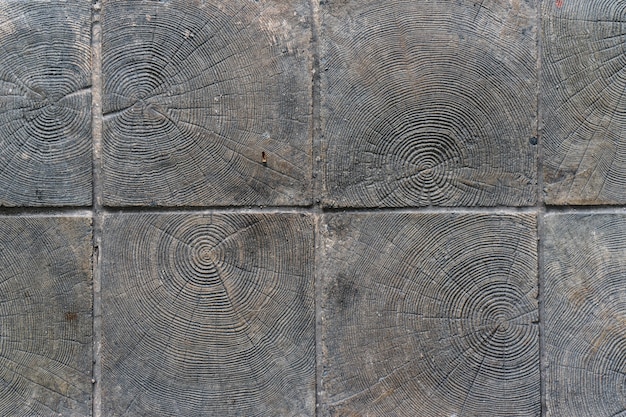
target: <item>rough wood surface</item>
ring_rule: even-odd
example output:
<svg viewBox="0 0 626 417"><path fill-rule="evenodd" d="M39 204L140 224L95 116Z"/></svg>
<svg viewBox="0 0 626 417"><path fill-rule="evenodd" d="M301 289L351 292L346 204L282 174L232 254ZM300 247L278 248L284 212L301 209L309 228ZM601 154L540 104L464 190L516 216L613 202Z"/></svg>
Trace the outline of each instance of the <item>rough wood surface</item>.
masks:
<svg viewBox="0 0 626 417"><path fill-rule="evenodd" d="M80 417L91 415L91 366L92 356L91 343L92 327L91 304L91 233L90 218L0 218L0 415L15 417L55 417L59 416Z"/></svg>
<svg viewBox="0 0 626 417"><path fill-rule="evenodd" d="M545 257L545 342L547 359L546 386L548 416L595 417L622 417L626 415L626 216L620 214L604 215L581 215L550 215L546 217L547 236L544 246Z"/></svg>
<svg viewBox="0 0 626 417"><path fill-rule="evenodd" d="M32 206L91 205L91 101L90 5L88 1L69 0L65 2L0 0L0 206Z"/></svg>
<svg viewBox="0 0 626 417"><path fill-rule="evenodd" d="M439 205L452 206L533 205L536 199L536 8L527 1L486 0L482 1L364 1L348 2L327 0L322 2L321 62L326 206L386 207Z"/></svg>
<svg viewBox="0 0 626 417"><path fill-rule="evenodd" d="M614 204L626 202L626 144L623 139L626 134L626 87L624 43L626 39L626 17L624 13L625 1L606 0L574 1L543 1L542 75L541 79L542 105L544 124L544 174L546 201L551 204Z"/></svg>
<svg viewBox="0 0 626 417"><path fill-rule="evenodd" d="M104 223L103 272L103 407L105 416L313 416L315 408L315 343L313 277L313 228L308 216L292 214L256 215L175 215L131 215L107 216Z"/></svg>
<svg viewBox="0 0 626 417"><path fill-rule="evenodd" d="M454 416L540 416L540 406L537 285L536 222L533 215L497 215L387 214L338 214L325 216L322 319L323 336L323 367L320 386L322 392L323 416L402 416L411 417Z"/></svg>
<svg viewBox="0 0 626 417"><path fill-rule="evenodd" d="M229 205L298 205L310 202L311 152L310 124L311 100L310 63L310 5L304 0L255 2L246 0L201 2L176 0L166 2L105 0L103 4L104 166L104 202L109 205L135 205L152 204L168 206Z"/></svg>

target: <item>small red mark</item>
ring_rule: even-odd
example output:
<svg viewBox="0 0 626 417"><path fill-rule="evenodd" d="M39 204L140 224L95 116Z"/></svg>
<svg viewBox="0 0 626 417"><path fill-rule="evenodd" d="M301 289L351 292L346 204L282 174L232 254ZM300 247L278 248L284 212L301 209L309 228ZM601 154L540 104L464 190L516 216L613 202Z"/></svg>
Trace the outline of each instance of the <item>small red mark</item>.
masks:
<svg viewBox="0 0 626 417"><path fill-rule="evenodd" d="M564 0L556 0L556 6L557 8L561 8L563 6Z"/></svg>
<svg viewBox="0 0 626 417"><path fill-rule="evenodd" d="M71 322L77 319L78 318L78 314L75 312L66 312L65 315L65 320Z"/></svg>

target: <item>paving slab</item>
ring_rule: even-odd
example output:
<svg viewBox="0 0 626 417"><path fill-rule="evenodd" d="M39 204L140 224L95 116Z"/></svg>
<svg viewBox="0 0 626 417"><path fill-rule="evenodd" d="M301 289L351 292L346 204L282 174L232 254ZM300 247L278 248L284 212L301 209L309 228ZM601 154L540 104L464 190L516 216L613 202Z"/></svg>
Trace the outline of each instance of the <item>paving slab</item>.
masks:
<svg viewBox="0 0 626 417"><path fill-rule="evenodd" d="M544 246L545 260L545 316L546 394L547 416L595 417L600 416L622 417L626 414L626 217L622 214L570 214L564 215L549 215L545 217L546 233Z"/></svg>
<svg viewBox="0 0 626 417"><path fill-rule="evenodd" d="M536 113L537 11L533 2L473 1L338 1L321 1L322 30L320 35L322 120L325 205L344 207L470 206L532 206L536 200Z"/></svg>
<svg viewBox="0 0 626 417"><path fill-rule="evenodd" d="M104 224L102 293L103 305L102 402L104 416L313 416L315 412L315 329L313 259L314 242L312 221L308 216L297 214L122 214L106 216Z"/></svg>
<svg viewBox="0 0 626 417"><path fill-rule="evenodd" d="M91 2L87 0L72 0L61 2L0 0L0 206L91 206L92 191L91 104Z"/></svg>
<svg viewBox="0 0 626 417"><path fill-rule="evenodd" d="M199 2L182 0L162 2L104 0L102 12L103 94L103 184L104 204L114 206L153 205L164 206L305 205L310 203L311 159L311 13L308 1L302 0L256 2L241 0Z"/></svg>
<svg viewBox="0 0 626 417"><path fill-rule="evenodd" d="M323 416L395 416L418 417L447 416L540 416L540 391L538 322L536 221L534 215L353 213L326 215L323 233L322 304L322 368L320 387Z"/></svg>
<svg viewBox="0 0 626 417"><path fill-rule="evenodd" d="M543 22L541 91L542 95L544 165L545 199L549 204L617 204L626 202L625 182L626 166L626 145L622 139L626 134L626 98L623 93L626 88L626 78L622 75L626 64L623 48L626 25L622 3L597 0L578 2L561 0L543 2L542 12Z"/></svg>
<svg viewBox="0 0 626 417"><path fill-rule="evenodd" d="M0 416L84 417L91 416L92 326L91 257L91 220L86 218L41 217L0 217L0 328Z"/></svg>

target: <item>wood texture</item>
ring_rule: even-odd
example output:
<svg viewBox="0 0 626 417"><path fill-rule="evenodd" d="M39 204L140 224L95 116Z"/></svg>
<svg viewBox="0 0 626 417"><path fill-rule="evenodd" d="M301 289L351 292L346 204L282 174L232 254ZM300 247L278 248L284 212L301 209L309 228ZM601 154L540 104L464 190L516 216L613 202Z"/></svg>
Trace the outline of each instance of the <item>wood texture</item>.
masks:
<svg viewBox="0 0 626 417"><path fill-rule="evenodd" d="M91 205L91 103L90 2L77 0L62 2L0 0L0 206L34 206Z"/></svg>
<svg viewBox="0 0 626 417"><path fill-rule="evenodd" d="M313 228L308 216L287 214L247 215L184 215L131 215L107 216L105 221L103 279L103 407L105 416L313 416L315 408L315 340L313 288Z"/></svg>
<svg viewBox="0 0 626 417"><path fill-rule="evenodd" d="M546 217L547 235L544 248L546 261L545 274L545 342L547 359L546 385L548 416L595 417L622 417L626 415L626 216L620 214L604 215L551 215Z"/></svg>
<svg viewBox="0 0 626 417"><path fill-rule="evenodd" d="M325 216L323 286L323 368L320 385L322 393L323 416L395 416L418 417L447 416L540 416L540 404L537 287L536 222L533 215L491 215L384 214L338 214Z"/></svg>
<svg viewBox="0 0 626 417"><path fill-rule="evenodd" d="M472 1L348 1L322 1L321 61L326 205L368 207L533 205L536 199L536 10L531 2L498 0Z"/></svg>
<svg viewBox="0 0 626 417"><path fill-rule="evenodd" d="M310 125L311 99L310 64L310 6L305 0L256 2L244 0L206 2L178 0L164 2L104 0L103 4L104 154L104 202L110 205L214 206L219 205L297 205L310 203L311 151Z"/></svg>
<svg viewBox="0 0 626 417"><path fill-rule="evenodd" d="M91 228L89 218L20 218L0 217L0 415L15 417L55 417L59 416L80 417L91 415L91 337L92 333L91 294Z"/></svg>
<svg viewBox="0 0 626 417"><path fill-rule="evenodd" d="M544 174L546 201L551 204L614 204L626 202L626 146L623 139L626 134L626 85L624 43L626 39L626 18L624 14L625 2L609 0L575 1L562 0L543 2L542 76L541 85L544 118Z"/></svg>

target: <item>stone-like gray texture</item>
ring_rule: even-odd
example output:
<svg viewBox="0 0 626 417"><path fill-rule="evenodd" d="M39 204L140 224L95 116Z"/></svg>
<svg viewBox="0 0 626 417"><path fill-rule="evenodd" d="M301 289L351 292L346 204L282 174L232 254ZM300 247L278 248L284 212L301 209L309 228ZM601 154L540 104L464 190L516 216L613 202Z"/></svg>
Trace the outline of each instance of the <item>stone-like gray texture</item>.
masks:
<svg viewBox="0 0 626 417"><path fill-rule="evenodd" d="M624 267L626 222L622 208L564 208L551 205L624 205L625 1L619 0L163 0L0 0L0 286L0 416L304 416L373 417L562 416L625 417ZM539 357L543 358L544 390L539 387Z"/></svg>
<svg viewBox="0 0 626 417"><path fill-rule="evenodd" d="M325 215L323 239L322 364L320 383L323 416L404 416L408 417L457 416L540 416L539 333L538 322L536 220L534 215L446 214L351 214Z"/></svg>
<svg viewBox="0 0 626 417"><path fill-rule="evenodd" d="M185 0L174 0L165 2L104 0L103 5L103 167L104 203L112 206L137 205L183 206L301 205L310 204L311 154L311 8L306 0L274 0L259 2L244 0L198 2Z"/></svg>
<svg viewBox="0 0 626 417"><path fill-rule="evenodd" d="M622 204L626 202L626 112L626 88L624 42L626 34L626 24L623 1L605 0L573 1L569 0L543 1L542 75L541 82L543 124L545 200L550 204Z"/></svg>
<svg viewBox="0 0 626 417"><path fill-rule="evenodd" d="M322 31L320 42L322 84L321 88L324 177L324 204L328 206L351 207L462 206L530 206L536 202L537 165L536 110L536 37L537 11L532 2L491 0L429 1L391 1L366 0L345 2L328 0L321 5Z"/></svg>
<svg viewBox="0 0 626 417"><path fill-rule="evenodd" d="M0 415L15 417L55 417L59 416L80 417L91 415L92 326L91 247L91 220L87 218L35 217L18 218L2 216L0 223Z"/></svg>
<svg viewBox="0 0 626 417"><path fill-rule="evenodd" d="M104 224L103 247L103 337L102 382L103 416L125 416L313 416L315 412L315 339L313 225L309 216L297 214L122 214L106 216Z"/></svg>
<svg viewBox="0 0 626 417"><path fill-rule="evenodd" d="M599 416L616 417L626 416L626 216L622 214L607 214L601 215L576 214L572 215L550 215L546 217L546 239L544 244L545 262L545 327L547 416L595 417Z"/></svg>
<svg viewBox="0 0 626 417"><path fill-rule="evenodd" d="M38 0L20 1L0 0L0 206L81 206L91 205L92 194L91 103L91 50L90 2L77 0L54 2Z"/></svg>

